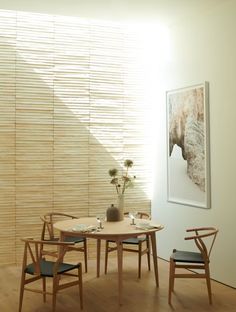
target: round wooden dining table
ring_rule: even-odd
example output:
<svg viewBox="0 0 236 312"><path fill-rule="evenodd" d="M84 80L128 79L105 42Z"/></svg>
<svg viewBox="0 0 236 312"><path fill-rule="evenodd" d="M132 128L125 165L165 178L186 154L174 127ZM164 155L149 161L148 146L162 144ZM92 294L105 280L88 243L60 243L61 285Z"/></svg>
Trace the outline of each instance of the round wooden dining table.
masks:
<svg viewBox="0 0 236 312"><path fill-rule="evenodd" d="M138 236L142 234L148 235L150 237L152 249L153 261L156 286L159 287L158 265L157 256L156 233L164 228L161 224L157 224L152 220L148 220L148 223L143 223L143 219L136 219L134 225L130 218L124 218L124 220L115 222L110 222L98 220L96 217L81 217L83 218L59 221L54 224L54 228L60 231L60 235L62 242L66 236L78 236L89 238L93 238L97 240L97 277L100 277L100 264L101 244L101 240L113 240L117 245L118 280L118 303L122 305L122 294L123 288L122 281L123 259L123 254L122 241L125 239Z"/></svg>

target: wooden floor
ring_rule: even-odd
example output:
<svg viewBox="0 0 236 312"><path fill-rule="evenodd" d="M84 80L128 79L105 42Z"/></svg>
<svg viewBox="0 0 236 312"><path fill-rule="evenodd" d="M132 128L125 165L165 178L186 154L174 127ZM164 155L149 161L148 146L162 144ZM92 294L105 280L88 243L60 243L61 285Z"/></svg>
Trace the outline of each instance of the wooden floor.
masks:
<svg viewBox="0 0 236 312"><path fill-rule="evenodd" d="M207 311L236 312L236 290L216 282L212 281L213 301L213 306L208 305L208 300L205 281L198 279L180 279L176 280L172 308L167 304L168 290L168 273L169 267L168 262L159 259L160 288L156 288L154 279L153 270L149 272L146 265L146 258L143 262L141 281L137 277L137 255L126 255L124 261L123 287L124 285L123 305L118 307L117 298L117 287L116 258L109 258L108 274L104 275L102 270L101 278L96 278L96 263L92 260L89 261L89 273L83 274L84 296L84 312L109 312L113 311L126 312L149 312L180 311L203 312ZM21 267L17 266L1 266L0 277L0 312L18 312L18 303L20 276ZM57 302L57 312L69 312L80 311L79 305L78 290L76 286L63 291L58 295ZM43 303L42 295L29 292L25 292L22 312L47 312L51 311L51 296L48 296L47 303Z"/></svg>

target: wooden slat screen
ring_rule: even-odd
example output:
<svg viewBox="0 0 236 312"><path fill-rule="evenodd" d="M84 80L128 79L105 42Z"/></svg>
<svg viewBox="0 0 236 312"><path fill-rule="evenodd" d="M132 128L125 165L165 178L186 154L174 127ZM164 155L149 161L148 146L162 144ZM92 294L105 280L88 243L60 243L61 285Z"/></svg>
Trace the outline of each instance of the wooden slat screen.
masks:
<svg viewBox="0 0 236 312"><path fill-rule="evenodd" d="M150 183L149 166L145 161L144 151L148 143L145 130L144 118L148 105L144 103L142 73L136 53L140 47L136 43L137 34L127 32L125 26L112 23L84 20L74 17L53 16L51 15L0 10L0 88L1 92L0 97L0 216L0 263L12 262L21 255L21 246L20 237L27 236L39 237L41 228L40 215L50 211L66 212L78 216L97 215L105 212L109 205L116 202L116 191L109 182L108 170L113 167L121 168L124 160L128 157L135 162L131 172L137 176L135 188L127 190L125 200L127 210L150 211L150 201L147 194Z"/></svg>

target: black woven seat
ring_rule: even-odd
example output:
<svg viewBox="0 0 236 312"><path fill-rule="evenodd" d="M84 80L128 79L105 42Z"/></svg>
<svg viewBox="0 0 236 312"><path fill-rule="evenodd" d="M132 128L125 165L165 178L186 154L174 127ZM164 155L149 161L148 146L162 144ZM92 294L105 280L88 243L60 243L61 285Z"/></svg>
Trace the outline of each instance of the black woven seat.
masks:
<svg viewBox="0 0 236 312"><path fill-rule="evenodd" d="M82 237L76 237L70 236L66 236L64 240L66 242L72 242L77 243L84 242L86 238Z"/></svg>
<svg viewBox="0 0 236 312"><path fill-rule="evenodd" d="M181 251L175 250L171 256L174 262L192 263L204 263L204 260L201 254L201 253L185 251Z"/></svg>
<svg viewBox="0 0 236 312"><path fill-rule="evenodd" d="M83 237L67 236L66 236L64 240L65 242L69 242L76 243L84 242L85 238ZM59 237L54 237L51 239L44 239L44 241L55 241L55 242L59 241Z"/></svg>
<svg viewBox="0 0 236 312"><path fill-rule="evenodd" d="M121 242L124 244L132 244L136 245L140 243L138 242L142 242L146 241L147 237L146 239L146 236L142 236L144 237L134 237L126 239ZM112 240L108 240L108 242L113 243L114 243L116 242Z"/></svg>
<svg viewBox="0 0 236 312"><path fill-rule="evenodd" d="M122 241L123 244L132 244L136 245L140 243L138 242L143 242L147 240L147 237L145 236L141 237L139 237L129 238Z"/></svg>
<svg viewBox="0 0 236 312"><path fill-rule="evenodd" d="M43 259L39 261L40 272L41 276L49 277L53 277L55 262L51 261L47 261ZM69 271L73 270L80 267L80 264L72 265L74 264L63 263L59 263L57 270L57 274L62 274ZM25 269L25 273L27 273L33 275L36 273L36 268L34 263L30 263Z"/></svg>

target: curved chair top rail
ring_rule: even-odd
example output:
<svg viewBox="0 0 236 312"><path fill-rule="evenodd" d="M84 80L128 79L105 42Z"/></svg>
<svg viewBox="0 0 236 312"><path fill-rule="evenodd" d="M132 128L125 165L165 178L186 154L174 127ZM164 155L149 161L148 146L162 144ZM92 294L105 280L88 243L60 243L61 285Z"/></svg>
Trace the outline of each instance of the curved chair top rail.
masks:
<svg viewBox="0 0 236 312"><path fill-rule="evenodd" d="M41 218L42 220L42 218L46 220L44 221L48 221L45 219L48 217L58 216L67 217L74 219L77 219L78 217L68 214L64 213L56 212L52 212L44 214Z"/></svg>
<svg viewBox="0 0 236 312"><path fill-rule="evenodd" d="M137 216L141 219L146 218L146 219L150 219L150 214L149 214L146 212L137 212ZM125 212L124 215L127 216L129 215L129 212Z"/></svg>
<svg viewBox="0 0 236 312"><path fill-rule="evenodd" d="M41 219L43 223L43 227L41 235L41 237L42 241L45 237L46 229L48 232L50 240L53 240L54 238L54 233L53 224L55 220L53 220L55 216L55 218L60 217L64 217L74 219L79 219L75 216L64 213L56 212L51 212L47 213L42 216L40 216L40 220Z"/></svg>
<svg viewBox="0 0 236 312"><path fill-rule="evenodd" d="M195 228L187 229L186 232L193 232L194 230L195 234L196 235L190 236L185 237L185 240L189 240L198 238L202 238L210 236L215 235L217 234L219 230L213 227L203 227L199 228ZM199 234L198 232L201 231L205 231L203 232L207 231L207 233Z"/></svg>

